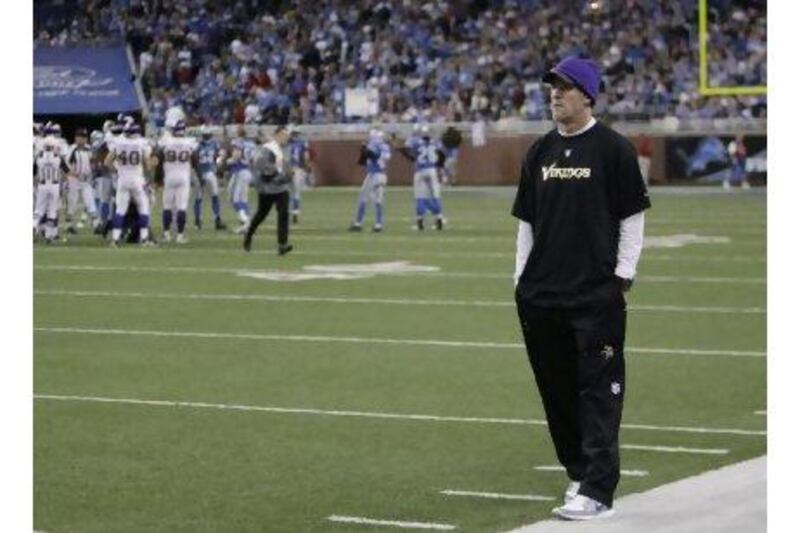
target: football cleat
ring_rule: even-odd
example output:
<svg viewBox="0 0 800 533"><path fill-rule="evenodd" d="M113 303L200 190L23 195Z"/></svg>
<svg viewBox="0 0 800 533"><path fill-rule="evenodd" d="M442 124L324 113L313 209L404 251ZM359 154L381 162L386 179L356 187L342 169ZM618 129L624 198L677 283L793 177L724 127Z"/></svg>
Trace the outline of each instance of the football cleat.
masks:
<svg viewBox="0 0 800 533"><path fill-rule="evenodd" d="M189 242L187 238L186 238L184 234L181 233L176 236L175 242L178 244L185 244Z"/></svg>
<svg viewBox="0 0 800 533"><path fill-rule="evenodd" d="M226 224L220 219L216 219L215 222L215 230L226 230L227 228Z"/></svg>
<svg viewBox="0 0 800 533"><path fill-rule="evenodd" d="M246 252L250 252L251 251L252 241L252 236L248 234L244 237L243 243L243 247Z"/></svg>
<svg viewBox="0 0 800 533"><path fill-rule="evenodd" d="M443 220L442 218L437 218L435 223L436 225L436 229L440 231L442 230L444 225Z"/></svg>
<svg viewBox="0 0 800 533"><path fill-rule="evenodd" d="M378 232L382 232L383 229L381 225L375 225L374 227L373 225L372 231L376 233Z"/></svg>
<svg viewBox="0 0 800 533"><path fill-rule="evenodd" d="M169 232L165 232L162 236L162 241L165 243L167 243L171 242L171 235Z"/></svg>
<svg viewBox="0 0 800 533"><path fill-rule="evenodd" d="M353 232L360 232L362 231L362 227L360 225L356 224L352 224L348 229L348 231Z"/></svg>
<svg viewBox="0 0 800 533"><path fill-rule="evenodd" d="M279 245L278 250L279 255L284 255L288 253L293 250L293 245L288 243L286 244Z"/></svg>

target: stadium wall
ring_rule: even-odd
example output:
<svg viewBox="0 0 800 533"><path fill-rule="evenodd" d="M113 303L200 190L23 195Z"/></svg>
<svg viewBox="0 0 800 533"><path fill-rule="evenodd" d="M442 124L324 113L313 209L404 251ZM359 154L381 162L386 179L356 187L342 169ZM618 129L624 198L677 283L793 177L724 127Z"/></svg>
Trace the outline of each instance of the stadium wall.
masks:
<svg viewBox="0 0 800 533"><path fill-rule="evenodd" d="M538 136L532 135L513 136L489 137L485 146L475 147L468 138L461 145L456 166L456 180L458 185L517 185L521 161L530 146ZM360 185L364 175L364 169L357 164L360 147L362 140L345 140L311 139L311 144L316 155L312 165L317 185ZM388 180L390 185L412 185L413 165L397 151L393 151L393 156L388 165ZM650 181L655 184L666 182L666 138L653 138L652 146L653 150Z"/></svg>

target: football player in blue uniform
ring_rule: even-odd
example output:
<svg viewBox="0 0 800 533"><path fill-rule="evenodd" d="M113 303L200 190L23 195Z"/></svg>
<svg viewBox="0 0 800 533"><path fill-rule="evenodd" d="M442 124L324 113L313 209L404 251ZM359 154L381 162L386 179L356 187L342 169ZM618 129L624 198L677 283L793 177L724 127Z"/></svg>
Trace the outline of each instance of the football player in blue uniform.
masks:
<svg viewBox="0 0 800 533"><path fill-rule="evenodd" d="M252 181L251 163L256 144L254 140L247 138L245 128L241 126L238 132L238 136L231 141L231 155L227 162L227 167L231 176L229 183L229 191L232 204L241 224L235 231L239 233L244 233L250 224L248 198L249 188Z"/></svg>
<svg viewBox="0 0 800 533"><path fill-rule="evenodd" d="M424 124L419 127L419 134L409 138L401 152L407 158L414 162L415 166L414 181L414 190L417 230L424 231L424 215L429 211L435 218L435 223L437 230L443 230L444 222L441 204L441 186L439 176L439 170L444 166L445 156L442 144L431 137L429 125Z"/></svg>
<svg viewBox="0 0 800 533"><path fill-rule="evenodd" d="M302 137L300 131L293 126L289 126L288 130L290 135L288 143L289 166L292 178L291 187L291 207L292 223L298 223L301 210L301 192L307 185L310 173L309 160L309 144L307 140Z"/></svg>
<svg viewBox="0 0 800 533"><path fill-rule="evenodd" d="M221 207L219 197L219 187L217 177L217 169L224 157L224 153L217 140L213 138L211 130L207 126L203 126L201 133L201 140L197 151L198 163L198 186L195 190L195 197L193 206L196 228L200 229L202 225L202 208L204 191L208 191L211 197L211 204L216 230L224 230L228 227L221 220Z"/></svg>
<svg viewBox="0 0 800 533"><path fill-rule="evenodd" d="M375 216L373 227L373 232L380 232L383 228L383 204L385 189L387 182L386 165L391 156L390 146L383 140L383 132L374 128L370 133L367 143L362 146L358 164L365 166L367 173L360 190L356 215L354 220L350 227L350 231L361 231L368 203L374 204Z"/></svg>

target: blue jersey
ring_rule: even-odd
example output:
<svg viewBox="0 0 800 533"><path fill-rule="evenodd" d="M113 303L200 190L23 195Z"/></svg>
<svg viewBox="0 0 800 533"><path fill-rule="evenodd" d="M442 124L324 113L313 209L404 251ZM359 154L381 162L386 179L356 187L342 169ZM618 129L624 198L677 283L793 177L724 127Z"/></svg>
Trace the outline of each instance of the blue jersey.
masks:
<svg viewBox="0 0 800 533"><path fill-rule="evenodd" d="M415 170L417 171L435 168L438 160L438 151L444 151L440 142L432 139L426 140L421 137L415 137L408 138L406 145L415 161Z"/></svg>
<svg viewBox="0 0 800 533"><path fill-rule="evenodd" d="M198 162L201 173L216 172L216 160L219 154L220 149L217 141L213 139L207 140L201 140L201 141L198 147Z"/></svg>
<svg viewBox="0 0 800 533"><path fill-rule="evenodd" d="M289 161L291 166L294 167L305 168L308 163L308 150L309 144L307 140L298 138L290 139L288 146L289 150Z"/></svg>
<svg viewBox="0 0 800 533"><path fill-rule="evenodd" d="M245 169L249 169L256 146L255 142L249 139L243 138L236 138L231 141L232 148L241 152L242 156L237 159L230 162L229 164L229 168L231 172L235 173Z"/></svg>
<svg viewBox="0 0 800 533"><path fill-rule="evenodd" d="M385 141L377 139L371 139L367 144L367 149L372 152L379 154L376 159L372 159L368 158L366 164L367 174L385 174L388 160L391 158L391 150L389 145Z"/></svg>

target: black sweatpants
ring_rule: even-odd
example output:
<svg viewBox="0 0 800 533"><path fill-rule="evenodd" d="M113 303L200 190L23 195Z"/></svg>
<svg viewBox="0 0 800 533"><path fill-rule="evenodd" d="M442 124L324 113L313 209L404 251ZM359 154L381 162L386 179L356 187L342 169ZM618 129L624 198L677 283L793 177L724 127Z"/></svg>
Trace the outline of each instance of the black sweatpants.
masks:
<svg viewBox="0 0 800 533"><path fill-rule="evenodd" d="M289 221L289 191L284 192L272 194L263 193L259 193L257 210L252 219L247 232L247 240L251 239L258 227L265 219L269 213L273 204L277 207L277 240L279 245L284 245L288 243Z"/></svg>
<svg viewBox="0 0 800 533"><path fill-rule="evenodd" d="M625 369L623 348L625 339L626 309L624 297L620 294L611 301L597 306L578 309L562 309L540 308L517 300L517 307L529 359L544 407L550 433L559 460L566 469L570 480L581 482L580 493L611 507L620 475L619 436L625 386Z"/></svg>

